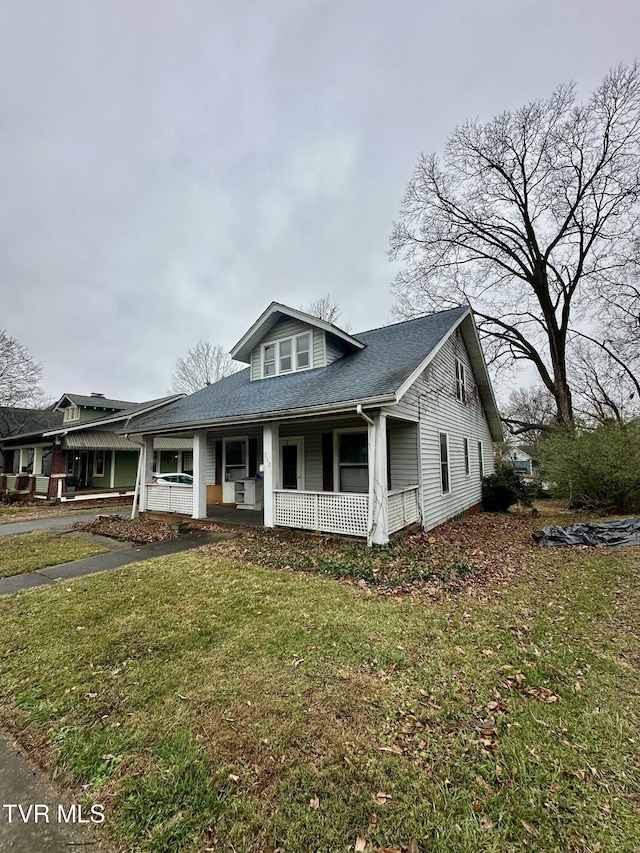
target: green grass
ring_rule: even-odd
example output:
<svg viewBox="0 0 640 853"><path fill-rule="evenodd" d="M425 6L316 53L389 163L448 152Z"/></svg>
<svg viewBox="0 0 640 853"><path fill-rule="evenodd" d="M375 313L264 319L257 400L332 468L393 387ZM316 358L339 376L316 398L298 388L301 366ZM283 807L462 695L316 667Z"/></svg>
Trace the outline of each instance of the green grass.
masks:
<svg viewBox="0 0 640 853"><path fill-rule="evenodd" d="M206 551L188 552L0 600L0 714L25 744L38 745L54 771L85 790L93 802L107 803L107 825L125 849L171 853L217 849L245 853L347 850L361 835L371 850L405 848L415 838L422 852L476 853L480 851L640 851L639 670L640 557L636 548L613 551L541 551L508 582L498 579L434 603L415 595L388 599L325 577L235 563Z"/></svg>
<svg viewBox="0 0 640 853"><path fill-rule="evenodd" d="M37 531L30 533L4 537L0 537L0 578L19 574L104 553L108 550L77 538L44 531Z"/></svg>

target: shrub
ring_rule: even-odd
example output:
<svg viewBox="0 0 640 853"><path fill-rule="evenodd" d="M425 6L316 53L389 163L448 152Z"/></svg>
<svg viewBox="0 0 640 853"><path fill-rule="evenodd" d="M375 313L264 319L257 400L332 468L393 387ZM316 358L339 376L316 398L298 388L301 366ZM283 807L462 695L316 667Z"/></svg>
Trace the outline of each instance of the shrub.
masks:
<svg viewBox="0 0 640 853"><path fill-rule="evenodd" d="M567 499L572 507L581 507L621 514L640 511L640 425L608 422L593 429L579 428L574 432L560 431L541 442L539 446L545 479L551 480L556 495Z"/></svg>
<svg viewBox="0 0 640 853"><path fill-rule="evenodd" d="M531 498L529 488L522 478L512 467L501 465L496 468L496 472L483 478L482 485L482 500L483 508L488 511L499 511L506 512L511 505L521 503L527 506L531 506Z"/></svg>

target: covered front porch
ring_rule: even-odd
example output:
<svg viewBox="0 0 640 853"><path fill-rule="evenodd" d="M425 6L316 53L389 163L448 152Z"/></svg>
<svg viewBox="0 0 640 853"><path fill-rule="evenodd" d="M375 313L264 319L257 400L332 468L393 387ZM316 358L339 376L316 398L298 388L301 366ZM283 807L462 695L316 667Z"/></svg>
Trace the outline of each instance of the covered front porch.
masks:
<svg viewBox="0 0 640 853"><path fill-rule="evenodd" d="M368 413L360 410L349 415L221 426L175 435L182 440L190 439L193 457L193 485L152 483L154 436L143 436L135 510L170 513L239 524L251 522L250 526L287 527L366 538L368 544L385 544L392 533L421 520L417 422L391 417L379 410Z"/></svg>

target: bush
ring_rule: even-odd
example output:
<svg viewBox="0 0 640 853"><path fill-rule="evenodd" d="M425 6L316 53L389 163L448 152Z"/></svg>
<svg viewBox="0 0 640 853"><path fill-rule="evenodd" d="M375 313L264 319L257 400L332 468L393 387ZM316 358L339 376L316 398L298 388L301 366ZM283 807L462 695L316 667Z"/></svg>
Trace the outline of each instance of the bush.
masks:
<svg viewBox="0 0 640 853"><path fill-rule="evenodd" d="M560 431L539 444L544 477L552 482L555 494L568 500L571 506L622 514L640 511L640 425L609 422L592 429L580 428L574 432Z"/></svg>
<svg viewBox="0 0 640 853"><path fill-rule="evenodd" d="M506 512L510 506L519 503L530 506L532 501L529 488L522 478L512 467L501 465L496 468L496 472L483 478L482 485L482 500L483 508L487 511L499 511Z"/></svg>

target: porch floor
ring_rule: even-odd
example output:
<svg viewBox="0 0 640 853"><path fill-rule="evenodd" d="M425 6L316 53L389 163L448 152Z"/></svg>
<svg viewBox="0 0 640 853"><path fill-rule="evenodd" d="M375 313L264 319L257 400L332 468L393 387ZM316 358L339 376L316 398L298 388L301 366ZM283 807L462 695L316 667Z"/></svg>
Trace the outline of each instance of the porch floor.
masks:
<svg viewBox="0 0 640 853"><path fill-rule="evenodd" d="M207 505L207 519L224 524L231 524L240 526L256 528L264 526L264 514L262 510L242 510L232 507L216 505Z"/></svg>

